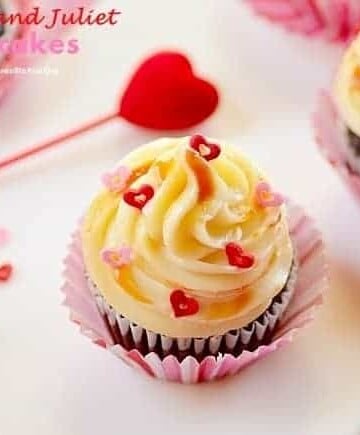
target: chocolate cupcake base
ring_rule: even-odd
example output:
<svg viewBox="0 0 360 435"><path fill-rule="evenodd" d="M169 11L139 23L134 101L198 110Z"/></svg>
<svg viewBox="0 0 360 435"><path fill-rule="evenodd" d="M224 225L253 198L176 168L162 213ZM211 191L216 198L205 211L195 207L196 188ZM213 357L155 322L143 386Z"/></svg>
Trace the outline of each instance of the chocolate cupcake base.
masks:
<svg viewBox="0 0 360 435"><path fill-rule="evenodd" d="M152 332L131 321L113 309L100 294L97 288L92 281L88 279L90 289L96 301L97 306L113 340L114 344L118 344L129 351L135 348L144 356L151 352L155 352L162 359L171 354L177 357L180 362L189 355L193 356L199 361L210 355L217 355L221 353L229 353L236 357L246 350L253 351L260 346L270 343L278 324L290 301L294 291L297 269L295 263L291 269L286 285L273 299L267 310L260 316L245 327L236 330L232 330L223 335L201 338L175 338Z"/></svg>
<svg viewBox="0 0 360 435"><path fill-rule="evenodd" d="M350 173L358 175L360 174L360 137L358 136L351 130L348 127L344 126L343 129L345 132L345 152L347 161L346 164L348 169Z"/></svg>

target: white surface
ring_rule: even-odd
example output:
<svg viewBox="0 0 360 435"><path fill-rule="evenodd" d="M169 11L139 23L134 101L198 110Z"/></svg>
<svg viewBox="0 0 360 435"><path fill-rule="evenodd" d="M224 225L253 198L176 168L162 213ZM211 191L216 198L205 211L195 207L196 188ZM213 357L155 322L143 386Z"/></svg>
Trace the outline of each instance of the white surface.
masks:
<svg viewBox="0 0 360 435"><path fill-rule="evenodd" d="M360 430L360 346L360 233L358 228L360 209L333 172L316 152L309 120L318 88L329 83L340 50L291 36L255 19L238 1L198 0L176 1L160 0L105 0L100 7L105 9L116 6L123 10L122 23L114 29L80 30L83 51L77 56L55 56L42 61L43 65L58 66L59 77L29 77L22 81L0 112L1 156L111 109L114 93L137 61L151 50L163 47L173 47L185 50L193 56L199 69L219 84L223 98L221 109L214 118L197 130L238 144L258 161L285 192L308 209L317 219L328 245L332 265L333 287L324 308L314 324L293 345L226 381L210 385L187 387L160 383L138 375L111 355L90 343L67 318L68 313L61 305L61 270L69 235L98 185L100 174L127 151L156 136L120 123L109 126L11 170L0 172L0 224L11 228L14 242L0 252L0 260L11 259L17 268L13 281L0 287L0 433L6 435L84 435L128 433L219 433L308 435L327 434L357 434Z"/></svg>

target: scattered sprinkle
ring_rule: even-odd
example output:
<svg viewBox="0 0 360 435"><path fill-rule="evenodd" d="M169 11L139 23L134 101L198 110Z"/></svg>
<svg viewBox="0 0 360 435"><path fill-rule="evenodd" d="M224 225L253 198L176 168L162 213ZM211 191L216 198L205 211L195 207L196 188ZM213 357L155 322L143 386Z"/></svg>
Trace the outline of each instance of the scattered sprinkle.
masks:
<svg viewBox="0 0 360 435"><path fill-rule="evenodd" d="M215 159L219 156L221 152L221 148L218 144L210 143L203 136L199 135L195 135L191 137L190 142L190 146L191 148L199 153L201 157L208 161Z"/></svg>
<svg viewBox="0 0 360 435"><path fill-rule="evenodd" d="M229 264L237 267L241 269L249 269L254 265L255 261L255 257L251 253L247 253L241 246L233 242L231 242L226 245L225 249Z"/></svg>
<svg viewBox="0 0 360 435"><path fill-rule="evenodd" d="M7 282L11 277L13 273L13 266L9 263L5 263L1 265L0 266L0 282Z"/></svg>
<svg viewBox="0 0 360 435"><path fill-rule="evenodd" d="M131 189L125 192L123 196L124 201L129 205L138 209L142 210L147 203L152 199L155 193L154 189L151 185L145 184L136 189Z"/></svg>
<svg viewBox="0 0 360 435"><path fill-rule="evenodd" d="M10 232L6 229L2 227L0 227L0 247L3 246L9 242L10 238Z"/></svg>
<svg viewBox="0 0 360 435"><path fill-rule="evenodd" d="M270 207L276 207L281 206L284 202L284 197L279 193L272 191L271 187L268 183L264 182L260 182L256 187L255 194L256 201L258 205L265 208Z"/></svg>
<svg viewBox="0 0 360 435"><path fill-rule="evenodd" d="M131 169L125 166L120 166L112 172L105 173L102 177L102 181L106 188L111 192L118 193L122 191L126 187L126 183L127 183L132 174Z"/></svg>
<svg viewBox="0 0 360 435"><path fill-rule="evenodd" d="M179 317L190 316L196 314L199 310L199 305L198 301L194 298L187 296L182 289L174 289L170 295L170 301L175 317Z"/></svg>
<svg viewBox="0 0 360 435"><path fill-rule="evenodd" d="M131 247L125 246L115 249L106 249L102 250L101 255L102 260L108 265L114 269L118 269L122 267L131 263L133 256L133 252Z"/></svg>

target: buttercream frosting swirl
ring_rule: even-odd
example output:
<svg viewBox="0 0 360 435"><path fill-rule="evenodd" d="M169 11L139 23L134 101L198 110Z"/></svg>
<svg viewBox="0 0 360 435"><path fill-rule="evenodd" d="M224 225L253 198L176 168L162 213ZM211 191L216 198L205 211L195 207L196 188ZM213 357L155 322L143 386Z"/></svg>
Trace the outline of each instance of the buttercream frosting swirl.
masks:
<svg viewBox="0 0 360 435"><path fill-rule="evenodd" d="M264 179L263 175L243 157L238 150L228 145L221 144L221 154L209 162L189 146L189 138L159 140L133 151L119 163L132 171L123 192L103 191L95 198L85 218L83 229L84 257L88 274L108 303L132 321L151 331L174 337L204 337L221 334L245 326L264 312L274 297L286 285L293 259L293 251L287 224L285 206L261 207L256 200L256 188ZM101 252L105 249L116 249L122 246L132 247L132 261L115 271L101 260ZM180 288L188 298L195 300L199 309L187 316L176 317L170 302L172 293ZM225 247L230 243L235 243L254 257L254 264L248 268L240 268L230 264ZM154 193L142 209L134 207L124 200L124 194L131 189L137 189L150 185Z"/></svg>
<svg viewBox="0 0 360 435"><path fill-rule="evenodd" d="M346 126L354 133L360 137L360 37L357 37L346 51L339 68L335 82L334 91L339 111Z"/></svg>

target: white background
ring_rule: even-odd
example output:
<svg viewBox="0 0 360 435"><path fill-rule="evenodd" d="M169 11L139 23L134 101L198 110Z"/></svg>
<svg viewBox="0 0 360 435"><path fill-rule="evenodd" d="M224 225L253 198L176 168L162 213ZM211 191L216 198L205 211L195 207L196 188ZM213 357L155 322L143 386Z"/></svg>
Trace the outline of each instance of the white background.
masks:
<svg viewBox="0 0 360 435"><path fill-rule="evenodd" d="M360 234L359 230L360 208L316 150L310 120L318 89L329 84L340 52L338 48L292 36L255 18L239 1L199 0L174 1L164 0L105 0L98 9L120 8L123 12L121 23L115 28L81 29L78 34L82 47L79 56L61 55L41 59L41 64L59 68L59 77L29 77L23 80L0 110L0 154L5 155L112 109L129 73L143 56L160 48L179 48L191 55L198 70L216 82L222 93L222 107L211 120L196 130L237 144L260 163L283 191L308 209L317 220L327 242L331 264L332 286L325 306L312 326L292 345L260 362L235 377L215 384L190 387L161 383L141 376L82 336L61 305L62 264L70 234L98 185L100 175L126 152L157 135L118 122L10 170L0 171L0 225L9 227L13 233L12 243L0 252L0 261L12 260L17 270L11 283L0 286L0 435L84 435L130 433L211 433L311 435L320 434L355 434L360 432Z"/></svg>

